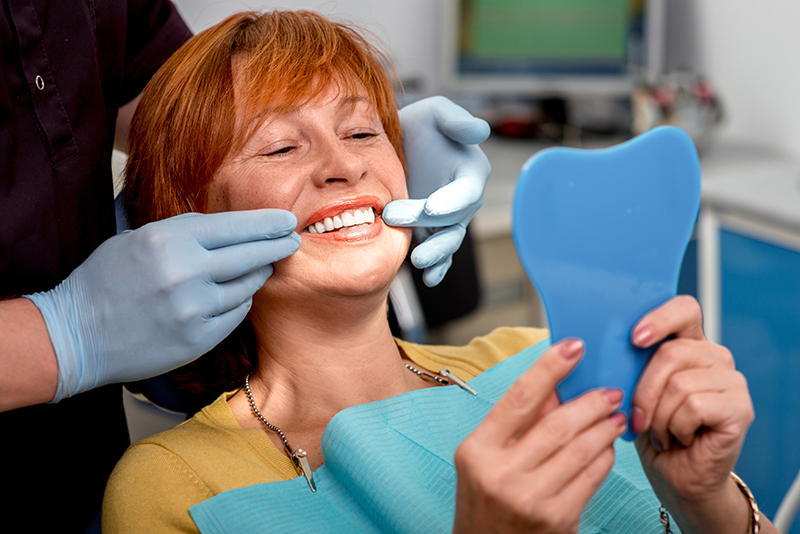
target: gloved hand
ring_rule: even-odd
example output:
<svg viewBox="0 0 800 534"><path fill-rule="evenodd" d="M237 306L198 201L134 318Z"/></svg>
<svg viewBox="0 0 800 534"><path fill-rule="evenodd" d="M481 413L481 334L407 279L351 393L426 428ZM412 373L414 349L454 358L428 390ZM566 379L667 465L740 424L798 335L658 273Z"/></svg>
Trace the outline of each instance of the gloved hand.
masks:
<svg viewBox="0 0 800 534"><path fill-rule="evenodd" d="M272 263L299 250L301 239L293 231L297 223L295 216L287 211L268 209L203 215L191 213L152 223L110 238L53 290L28 296L42 313L58 359L59 382L54 402L105 384L143 379L166 372L191 361L209 350L222 340L244 319L252 303L252 296L273 273Z"/></svg>
<svg viewBox="0 0 800 534"><path fill-rule="evenodd" d="M452 255L459 247L465 235L467 225L482 204L485 185L491 169L488 159L477 145L488 137L490 129L486 122L474 117L465 110L444 97L431 97L406 106L399 111L404 139L403 143L408 169L409 200L400 200L389 203L384 209L382 216L386 223L393 226L414 226L417 239L424 242L413 250L411 257L414 266L424 269L423 280L430 288L440 283L452 263Z"/></svg>

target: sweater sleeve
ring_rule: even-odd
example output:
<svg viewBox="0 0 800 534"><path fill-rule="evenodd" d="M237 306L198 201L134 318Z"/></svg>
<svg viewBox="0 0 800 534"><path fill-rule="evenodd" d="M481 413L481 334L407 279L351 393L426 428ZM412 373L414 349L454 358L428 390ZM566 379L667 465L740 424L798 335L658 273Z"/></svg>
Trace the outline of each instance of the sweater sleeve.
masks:
<svg viewBox="0 0 800 534"><path fill-rule="evenodd" d="M188 508L211 497L212 493L180 457L161 445L141 441L129 449L117 465L108 481L104 496L102 518L102 529L104 533L199 533L188 512Z"/></svg>

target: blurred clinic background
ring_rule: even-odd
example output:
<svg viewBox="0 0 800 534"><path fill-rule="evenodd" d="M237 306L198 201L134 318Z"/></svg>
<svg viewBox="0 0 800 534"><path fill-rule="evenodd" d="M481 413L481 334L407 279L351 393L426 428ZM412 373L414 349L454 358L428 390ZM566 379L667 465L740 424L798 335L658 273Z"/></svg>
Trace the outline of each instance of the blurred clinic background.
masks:
<svg viewBox="0 0 800 534"><path fill-rule="evenodd" d="M695 295L703 306L707 336L730 347L750 384L757 413L736 470L750 485L764 513L772 519L800 469L800 96L800 2L793 0L318 0L172 0L195 33L240 10L273 8L312 9L362 25L390 48L404 92L398 96L402 103L442 93L491 123L493 133L483 147L493 166L483 207L470 226L469 239L441 288L424 289L414 273L407 277L405 296L395 303L400 335L434 343L461 344L500 325L546 326L546 316L518 261L510 236L510 205L521 164L538 149L558 145L592 148L614 145L661 123L683 127L697 143L703 175L703 203L693 239L685 257L678 291ZM127 396L131 435L134 441L182 419ZM800 533L799 520L786 532Z"/></svg>

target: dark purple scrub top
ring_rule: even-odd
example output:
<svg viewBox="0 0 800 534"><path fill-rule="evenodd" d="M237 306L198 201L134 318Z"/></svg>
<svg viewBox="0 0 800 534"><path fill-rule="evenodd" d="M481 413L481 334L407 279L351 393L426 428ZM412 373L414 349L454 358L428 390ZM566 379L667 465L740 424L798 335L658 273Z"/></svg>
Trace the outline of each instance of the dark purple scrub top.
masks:
<svg viewBox="0 0 800 534"><path fill-rule="evenodd" d="M167 0L1 0L0 35L3 44L0 83L0 298L53 288L90 255L97 246L115 233L111 164L111 157L117 109L137 96L157 69L191 34L173 5ZM128 442L119 385L102 388L53 405L42 405L0 414L0 478L5 495L0 501L0 532L84 532L99 509L106 479Z"/></svg>

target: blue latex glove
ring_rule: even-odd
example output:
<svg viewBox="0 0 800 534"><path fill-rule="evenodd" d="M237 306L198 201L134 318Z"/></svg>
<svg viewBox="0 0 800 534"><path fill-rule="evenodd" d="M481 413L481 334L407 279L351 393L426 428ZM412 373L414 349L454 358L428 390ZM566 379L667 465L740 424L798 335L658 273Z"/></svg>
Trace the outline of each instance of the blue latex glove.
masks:
<svg viewBox="0 0 800 534"><path fill-rule="evenodd" d="M400 200L389 203L381 214L386 223L393 226L414 226L417 239L425 241L414 249L411 256L412 262L417 268L425 269L422 280L430 287L437 285L443 278L452 263L452 255L459 247L465 235L467 225L482 204L485 185L491 169L488 159L477 145L488 137L490 129L486 122L474 117L465 110L444 97L432 97L410 104L399 111L404 140L403 144L408 167L408 186L410 200Z"/></svg>
<svg viewBox="0 0 800 534"><path fill-rule="evenodd" d="M215 346L243 320L250 308L253 295L273 273L272 263L299 250L301 239L293 231L297 223L293 214L280 210L254 210L203 215L192 213L152 223L133 231L128 231L107 240L61 284L51 291L26 296L41 310L58 359L59 382L54 402L105 384L138 380L161 374L193 360Z"/></svg>

